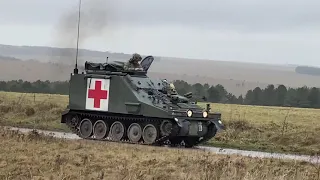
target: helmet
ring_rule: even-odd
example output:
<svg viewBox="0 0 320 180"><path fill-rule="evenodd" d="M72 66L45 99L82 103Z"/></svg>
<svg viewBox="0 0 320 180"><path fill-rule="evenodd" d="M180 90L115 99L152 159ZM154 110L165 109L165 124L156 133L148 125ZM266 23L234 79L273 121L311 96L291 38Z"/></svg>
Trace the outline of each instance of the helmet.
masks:
<svg viewBox="0 0 320 180"><path fill-rule="evenodd" d="M134 61L138 61L138 62L142 60L142 58L138 53L134 53L131 59L130 58L130 62Z"/></svg>
<svg viewBox="0 0 320 180"><path fill-rule="evenodd" d="M171 92L170 93L172 94L176 94L177 92L173 83L170 83L169 86L169 88Z"/></svg>
<svg viewBox="0 0 320 180"><path fill-rule="evenodd" d="M171 90L175 90L175 87L173 83L170 83L170 88Z"/></svg>

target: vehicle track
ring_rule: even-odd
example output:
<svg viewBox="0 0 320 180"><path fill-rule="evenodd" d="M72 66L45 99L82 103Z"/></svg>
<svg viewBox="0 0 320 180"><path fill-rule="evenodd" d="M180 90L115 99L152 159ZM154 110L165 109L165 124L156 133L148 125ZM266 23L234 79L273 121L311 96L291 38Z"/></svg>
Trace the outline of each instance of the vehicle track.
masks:
<svg viewBox="0 0 320 180"><path fill-rule="evenodd" d="M272 153L263 152L257 151L251 151L232 149L219 148L215 147L201 146L197 146L193 148L184 148L182 149L189 150L200 150L205 151L214 152L218 154L231 155L237 155L251 157L265 158L284 159L288 159L302 161L309 162L315 164L320 164L320 156L297 155L292 154ZM47 136L51 136L57 138L73 140L78 140L83 139L74 134L70 133L60 132L41 130L36 129L20 128L4 126L5 129L17 131L24 133L28 133L33 131L35 130L39 133ZM181 149L183 148L175 147L169 147L172 148L177 149ZM162 147L156 147L159 148L164 148ZM120 142L115 142L118 143Z"/></svg>

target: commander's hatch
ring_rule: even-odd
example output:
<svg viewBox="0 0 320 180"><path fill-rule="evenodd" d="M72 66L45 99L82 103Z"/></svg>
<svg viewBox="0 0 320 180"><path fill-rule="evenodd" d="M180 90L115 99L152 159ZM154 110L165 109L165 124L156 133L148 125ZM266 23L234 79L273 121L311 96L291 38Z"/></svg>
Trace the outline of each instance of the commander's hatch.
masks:
<svg viewBox="0 0 320 180"><path fill-rule="evenodd" d="M147 72L154 60L154 57L152 56L148 56L146 57L141 61L140 65L142 66L143 70Z"/></svg>

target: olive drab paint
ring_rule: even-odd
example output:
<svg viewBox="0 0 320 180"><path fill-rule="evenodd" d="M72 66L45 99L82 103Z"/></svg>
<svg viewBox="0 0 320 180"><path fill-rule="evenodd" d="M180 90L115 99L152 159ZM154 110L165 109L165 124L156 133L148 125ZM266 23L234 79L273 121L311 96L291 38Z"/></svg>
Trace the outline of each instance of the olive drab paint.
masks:
<svg viewBox="0 0 320 180"><path fill-rule="evenodd" d="M113 141L119 142L123 141L133 143L156 145L163 145L167 144L175 145L184 143L186 147L192 147L200 143L206 142L216 135L216 131L224 129L221 119L221 113L212 113L191 101L192 92L182 95L175 91L173 84L161 79L155 78L150 78L147 73L154 59L152 56L147 56L140 63L142 70L138 69L132 70L125 68L126 63L117 61L104 63L85 62L84 72L78 72L76 69L71 75L69 83L69 105L62 114L61 119L61 123L65 123L71 130L82 138Z"/></svg>

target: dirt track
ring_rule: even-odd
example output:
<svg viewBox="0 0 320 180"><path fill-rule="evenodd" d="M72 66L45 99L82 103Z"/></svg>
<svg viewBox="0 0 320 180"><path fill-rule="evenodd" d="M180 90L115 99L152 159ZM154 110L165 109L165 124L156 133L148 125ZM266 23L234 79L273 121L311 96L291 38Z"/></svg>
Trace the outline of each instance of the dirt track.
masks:
<svg viewBox="0 0 320 180"><path fill-rule="evenodd" d="M264 158L286 159L290 159L294 160L310 162L315 164L319 164L320 162L320 156L310 156L298 155L286 154L274 153L270 153L255 151L248 151L232 149L227 149L212 147L203 146L199 146L194 149L196 149L214 152L218 154L226 154L230 155L235 154L243 156L253 157ZM77 140L81 139L81 138L74 134L61 132L47 131L42 130L38 130L36 131L40 133L49 136L53 136L53 137L66 139L73 140ZM6 127L7 129L12 130L18 131L23 133L27 133L33 131L33 129L21 128L10 127ZM185 149L188 150L193 150L191 149Z"/></svg>

